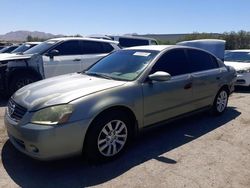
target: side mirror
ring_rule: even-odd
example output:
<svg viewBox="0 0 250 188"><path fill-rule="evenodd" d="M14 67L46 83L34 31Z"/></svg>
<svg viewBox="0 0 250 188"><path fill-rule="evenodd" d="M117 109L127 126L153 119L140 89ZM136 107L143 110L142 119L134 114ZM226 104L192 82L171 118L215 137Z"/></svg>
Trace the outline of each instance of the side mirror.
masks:
<svg viewBox="0 0 250 188"><path fill-rule="evenodd" d="M55 50L49 51L51 52L46 53L46 56L49 56L50 58L54 58L52 57L59 55L59 51L54 49Z"/></svg>
<svg viewBox="0 0 250 188"><path fill-rule="evenodd" d="M149 79L153 81L167 81L171 79L171 75L169 73L161 71L158 71L148 76Z"/></svg>

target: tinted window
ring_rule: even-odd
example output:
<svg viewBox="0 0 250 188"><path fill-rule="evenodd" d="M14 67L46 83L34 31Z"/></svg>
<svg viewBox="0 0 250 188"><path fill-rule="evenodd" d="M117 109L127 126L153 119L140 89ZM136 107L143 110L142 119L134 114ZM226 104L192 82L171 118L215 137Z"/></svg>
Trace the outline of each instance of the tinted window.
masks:
<svg viewBox="0 0 250 188"><path fill-rule="evenodd" d="M102 43L103 47L103 53L109 53L113 51L115 49L108 43Z"/></svg>
<svg viewBox="0 0 250 188"><path fill-rule="evenodd" d="M149 45L149 41L148 40L138 39L123 38L119 38L119 44L124 47L140 46L145 45Z"/></svg>
<svg viewBox="0 0 250 188"><path fill-rule="evenodd" d="M59 55L77 55L81 54L81 49L79 43L79 41L75 40L77 41L68 41L64 42L61 44L60 44L54 48L54 49L59 51Z"/></svg>
<svg viewBox="0 0 250 188"><path fill-rule="evenodd" d="M99 42L91 41L80 41L81 48L82 52L80 53L85 54L93 54L106 53L110 53L114 48L108 43Z"/></svg>
<svg viewBox="0 0 250 188"><path fill-rule="evenodd" d="M191 70L193 72L201 71L211 69L217 68L218 67L217 60L216 62L213 60L211 55L205 52L199 50L189 49L187 50L190 64Z"/></svg>
<svg viewBox="0 0 250 188"><path fill-rule="evenodd" d="M189 73L189 69L188 62L186 58L185 51L180 49L176 50L172 50L165 53L158 61L153 67L152 71L150 72L153 73L159 71L163 71L168 73L172 76L174 76Z"/></svg>

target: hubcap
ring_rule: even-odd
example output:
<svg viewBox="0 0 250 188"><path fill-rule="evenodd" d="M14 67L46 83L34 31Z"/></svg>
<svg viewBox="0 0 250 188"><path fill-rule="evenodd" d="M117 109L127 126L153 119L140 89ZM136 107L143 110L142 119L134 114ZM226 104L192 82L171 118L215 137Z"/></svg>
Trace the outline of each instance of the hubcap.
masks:
<svg viewBox="0 0 250 188"><path fill-rule="evenodd" d="M216 105L217 103L217 108L218 112L223 112L227 105L228 95L226 91L221 91L219 95L218 96L217 101Z"/></svg>
<svg viewBox="0 0 250 188"><path fill-rule="evenodd" d="M126 142L127 138L127 134L128 134L126 125L125 124L125 123L119 120L112 120L104 126L99 135L98 138L97 145L98 143L98 148L101 154L108 157L116 155L124 146Z"/></svg>

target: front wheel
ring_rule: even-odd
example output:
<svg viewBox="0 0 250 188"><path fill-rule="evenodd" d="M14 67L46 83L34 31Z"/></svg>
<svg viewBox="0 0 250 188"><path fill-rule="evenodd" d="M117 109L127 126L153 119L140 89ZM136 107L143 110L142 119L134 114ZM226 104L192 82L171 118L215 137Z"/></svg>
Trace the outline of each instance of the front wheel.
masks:
<svg viewBox="0 0 250 188"><path fill-rule="evenodd" d="M129 119L125 114L119 112L107 113L99 117L92 123L86 136L84 152L86 155L88 160L92 162L100 162L112 159L120 155L127 145L130 139L131 135L131 123Z"/></svg>
<svg viewBox="0 0 250 188"><path fill-rule="evenodd" d="M217 94L214 101L213 105L212 110L215 115L220 115L224 113L227 107L229 94L227 90L223 88L217 93Z"/></svg>

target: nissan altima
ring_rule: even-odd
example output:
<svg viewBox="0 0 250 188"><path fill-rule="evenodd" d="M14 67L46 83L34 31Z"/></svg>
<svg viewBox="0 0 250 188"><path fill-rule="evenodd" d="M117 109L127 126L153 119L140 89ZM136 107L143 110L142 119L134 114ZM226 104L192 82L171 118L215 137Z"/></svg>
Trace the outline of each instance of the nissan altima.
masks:
<svg viewBox="0 0 250 188"><path fill-rule="evenodd" d="M168 121L191 113L210 109L216 116L224 113L226 109L229 95L233 91L236 72L232 67L226 67L223 62L210 53L200 49L175 45L169 46L159 45L155 46L143 46L124 49L113 53L103 58L84 72L74 73L43 80L26 86L19 90L10 98L5 116L5 123L10 140L15 147L22 152L36 159L47 160L75 155L84 154L89 160L100 161L112 159L121 154L133 136L146 127L158 124L164 124Z"/></svg>

